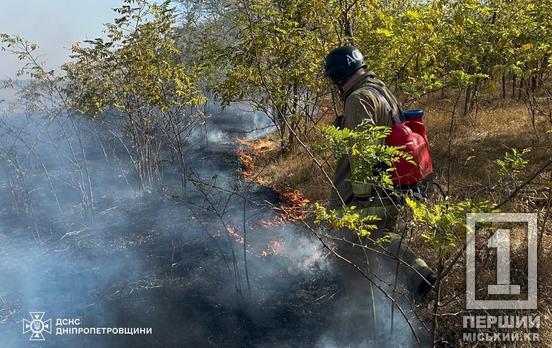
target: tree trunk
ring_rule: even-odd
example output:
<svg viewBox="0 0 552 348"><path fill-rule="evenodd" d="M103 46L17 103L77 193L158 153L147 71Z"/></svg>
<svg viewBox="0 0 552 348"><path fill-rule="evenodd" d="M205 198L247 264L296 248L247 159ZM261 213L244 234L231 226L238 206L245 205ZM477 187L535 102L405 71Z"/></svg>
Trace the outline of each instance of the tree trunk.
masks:
<svg viewBox="0 0 552 348"><path fill-rule="evenodd" d="M505 99L506 97L506 75L505 71L502 75L502 99Z"/></svg>
<svg viewBox="0 0 552 348"><path fill-rule="evenodd" d="M472 94L472 86L470 86L466 88L464 104L463 116L467 116L467 115L469 112L469 107Z"/></svg>
<svg viewBox="0 0 552 348"><path fill-rule="evenodd" d="M522 77L521 76L518 91L518 100L521 100L522 96L522 91L526 84L526 82L524 78Z"/></svg>

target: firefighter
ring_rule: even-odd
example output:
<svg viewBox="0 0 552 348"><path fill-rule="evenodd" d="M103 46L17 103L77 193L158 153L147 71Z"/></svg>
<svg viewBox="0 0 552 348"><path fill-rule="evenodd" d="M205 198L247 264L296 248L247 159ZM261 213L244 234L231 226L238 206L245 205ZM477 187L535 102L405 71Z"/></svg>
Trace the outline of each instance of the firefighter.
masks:
<svg viewBox="0 0 552 348"><path fill-rule="evenodd" d="M376 215L381 219L368 240L361 240L350 231L337 231L347 242L338 243L337 250L353 258L356 264L366 264L366 248L359 247L359 243L374 249L373 240L388 235L391 241L383 245L385 249L396 264L398 256L402 260L401 271L408 287L417 298L429 292L435 282L435 275L423 260L417 257L407 246L407 241L403 240L395 232L399 200L392 193L372 185L358 185L350 182L351 164L348 156L344 156L337 161L334 179L334 188L331 193L330 204L331 208L339 208L342 204L353 205L361 209L363 214ZM401 106L396 97L388 90L383 82L375 77L374 73L366 70L366 65L362 54L357 48L350 46L335 48L325 58L325 73L339 89L344 105L344 115L337 118L334 123L335 127L353 129L365 120L375 126L392 126L394 118L401 117L402 113ZM350 266L347 272L351 272Z"/></svg>

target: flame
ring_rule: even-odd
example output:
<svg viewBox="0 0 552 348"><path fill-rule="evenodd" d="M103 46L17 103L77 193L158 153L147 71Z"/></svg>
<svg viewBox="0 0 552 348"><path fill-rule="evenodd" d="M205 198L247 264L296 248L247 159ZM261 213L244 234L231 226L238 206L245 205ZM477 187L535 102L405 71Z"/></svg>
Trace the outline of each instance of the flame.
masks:
<svg viewBox="0 0 552 348"><path fill-rule="evenodd" d="M254 140L250 140L238 137L237 142L245 147L240 149L236 152L242 164L243 168L242 175L245 181L249 182L254 181L258 184L264 186L271 186L270 182L257 173L257 169L253 161L254 156L257 156L264 152L272 150L276 148L276 144L273 142L265 138Z"/></svg>
<svg viewBox="0 0 552 348"><path fill-rule="evenodd" d="M254 165L252 156L248 154L242 149L240 149L237 154L242 164L243 168L242 175L244 179L245 180L249 182L253 180L255 177L255 165Z"/></svg>
<svg viewBox="0 0 552 348"><path fill-rule="evenodd" d="M243 245L245 241L245 240L241 234L232 226L227 224L226 229L227 233L233 240L239 244ZM222 233L220 230L216 230L216 231L209 232L209 235L213 238L219 239L222 235Z"/></svg>
<svg viewBox="0 0 552 348"><path fill-rule="evenodd" d="M257 155L263 152L271 151L276 149L276 143L272 141L265 137L266 138L261 138L254 140L250 140L243 138L237 138L237 142L250 150L252 153Z"/></svg>
<svg viewBox="0 0 552 348"><path fill-rule="evenodd" d="M278 192L282 198L283 202L282 205L282 209L285 212L279 217L279 221L283 222L288 221L297 221L303 219L306 215L305 211L310 201L308 198L304 197L300 191L296 190L278 190Z"/></svg>
<svg viewBox="0 0 552 348"><path fill-rule="evenodd" d="M283 190L275 187L274 183L262 177L258 172L254 162L254 157L259 155L264 152L276 149L276 143L266 138L251 140L240 138L236 141L245 147L238 150L237 154L243 166L242 175L245 181L249 182L253 181L259 185L271 187L279 194L283 202L282 207L283 213L272 221L264 220L260 222L266 227L276 224L280 224L287 221L295 221L303 219L305 215L305 211L311 200L304 197L300 191L287 188Z"/></svg>

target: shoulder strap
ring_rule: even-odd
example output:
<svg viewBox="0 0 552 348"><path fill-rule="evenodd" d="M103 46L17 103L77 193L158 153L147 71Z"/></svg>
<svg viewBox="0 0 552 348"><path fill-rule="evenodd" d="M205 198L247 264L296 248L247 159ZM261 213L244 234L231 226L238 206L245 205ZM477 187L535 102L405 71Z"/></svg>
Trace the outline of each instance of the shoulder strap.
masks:
<svg viewBox="0 0 552 348"><path fill-rule="evenodd" d="M399 113L395 112L395 110L392 106L392 104L380 86L376 86L376 85L370 83L367 87L374 91L375 91L377 96L384 102L384 104L394 123L400 123L403 121L402 110L401 106L398 102L394 102L396 103L399 110Z"/></svg>

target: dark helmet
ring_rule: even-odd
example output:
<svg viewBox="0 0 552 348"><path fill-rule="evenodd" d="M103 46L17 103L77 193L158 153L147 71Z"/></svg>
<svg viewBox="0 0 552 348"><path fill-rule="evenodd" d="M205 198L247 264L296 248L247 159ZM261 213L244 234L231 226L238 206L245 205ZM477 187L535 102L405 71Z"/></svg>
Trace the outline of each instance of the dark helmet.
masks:
<svg viewBox="0 0 552 348"><path fill-rule="evenodd" d="M331 78L334 83L339 84L344 80L351 77L360 69L366 66L362 53L356 48L352 46L343 46L345 47L340 47L333 50L326 56L325 63L325 72L328 77Z"/></svg>

